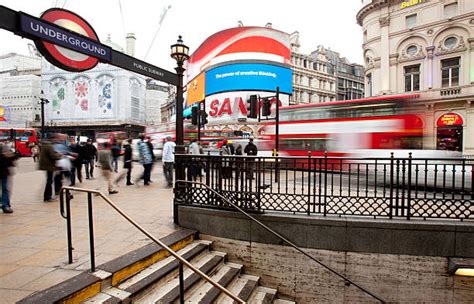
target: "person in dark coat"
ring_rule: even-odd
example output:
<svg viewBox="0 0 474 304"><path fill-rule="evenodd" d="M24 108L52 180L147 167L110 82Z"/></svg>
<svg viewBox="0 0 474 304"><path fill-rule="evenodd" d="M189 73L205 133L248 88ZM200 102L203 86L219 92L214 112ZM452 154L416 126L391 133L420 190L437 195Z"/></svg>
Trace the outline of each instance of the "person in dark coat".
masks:
<svg viewBox="0 0 474 304"><path fill-rule="evenodd" d="M86 144L83 148L83 154L86 173L86 179L93 178L94 165L94 161L97 157L97 150L95 146L92 143L91 139L88 139Z"/></svg>
<svg viewBox="0 0 474 304"><path fill-rule="evenodd" d="M246 146L244 150L244 154L245 153L249 156L255 156L258 154L258 150L257 146L253 143L253 139L252 136L249 140L249 142ZM248 158L246 163L247 165L247 178L250 179L254 179L253 175L255 166L255 160L252 158Z"/></svg>
<svg viewBox="0 0 474 304"><path fill-rule="evenodd" d="M13 213L13 209L11 208L10 201L10 175L11 177L10 167L14 166L15 155L13 152L9 151L8 147L2 144L0 147L0 175L2 191L1 192L1 197L2 211L7 214Z"/></svg>
<svg viewBox="0 0 474 304"><path fill-rule="evenodd" d="M43 199L44 202L51 202L56 200L52 198L53 191L53 176L55 171L57 170L56 163L57 160L61 159L62 156L53 149L53 143L56 139L56 135L53 135L49 141L43 141L41 150L40 154L39 165L39 169L46 171L46 182Z"/></svg>
<svg viewBox="0 0 474 304"><path fill-rule="evenodd" d="M133 185L135 184L131 181L132 161L132 152L133 152L131 144L132 143L132 139L128 139L125 143L123 149L124 147L124 163L123 168L125 169L118 177L115 182L115 184L119 184L119 182L124 178L125 174L127 178L126 186Z"/></svg>

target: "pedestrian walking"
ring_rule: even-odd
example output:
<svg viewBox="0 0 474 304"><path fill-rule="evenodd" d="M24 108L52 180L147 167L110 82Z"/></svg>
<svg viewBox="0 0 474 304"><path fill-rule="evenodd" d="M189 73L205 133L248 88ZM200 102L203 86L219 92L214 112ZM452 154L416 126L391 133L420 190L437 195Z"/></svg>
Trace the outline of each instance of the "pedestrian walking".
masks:
<svg viewBox="0 0 474 304"><path fill-rule="evenodd" d="M71 176L71 160L73 156L70 152L67 143L67 136L64 134L57 134L54 142L53 147L56 152L62 156L56 163L57 168L56 173L54 177L54 184L55 194L58 195L62 186L63 177L68 177L73 185L74 180Z"/></svg>
<svg viewBox="0 0 474 304"><path fill-rule="evenodd" d="M111 150L112 156L112 164L114 172L118 173L118 160L121 154L121 148L116 139L114 138L112 142Z"/></svg>
<svg viewBox="0 0 474 304"><path fill-rule="evenodd" d="M68 156L70 159L70 164L71 162L69 174L70 180L70 186L75 186L76 178L76 162L79 155L78 150L76 147L76 143L75 139L72 135L69 139L68 152Z"/></svg>
<svg viewBox="0 0 474 304"><path fill-rule="evenodd" d="M139 180L143 179L145 187L146 185L147 187L150 183L151 167L152 169L153 158L152 153L149 148L147 143L145 141L145 137L144 135L140 135L139 137L141 141L140 142L138 146L139 152L139 162L143 165L144 169L142 176L134 182L138 185Z"/></svg>
<svg viewBox="0 0 474 304"><path fill-rule="evenodd" d="M156 157L153 150L154 150L151 137L148 137L146 143L150 152L152 157L152 161L150 169L150 178L149 182L152 183L151 178L151 173L153 169L154 163L156 159Z"/></svg>
<svg viewBox="0 0 474 304"><path fill-rule="evenodd" d="M12 210L10 200L10 196L11 190L10 192L11 183L10 181L11 177L11 173L10 168L14 166L15 155L9 148L2 144L0 144L0 175L2 191L1 192L1 199L2 209L3 213L9 214L13 213L13 208Z"/></svg>
<svg viewBox="0 0 474 304"><path fill-rule="evenodd" d="M74 161L73 159L72 164L71 176L74 176L74 182L76 178L81 184L82 182L82 169L84 162L84 155L83 146L78 142L80 141L75 142L73 137L69 146L69 150L75 155ZM76 184L75 183L75 182L71 184L72 185Z"/></svg>
<svg viewBox="0 0 474 304"><path fill-rule="evenodd" d="M108 187L108 193L110 194L114 194L118 193L118 191L114 189L113 190L112 178L113 173L112 160L112 156L111 147L110 143L106 142L103 149L99 151L97 158L102 171L102 175L105 179L107 183Z"/></svg>
<svg viewBox="0 0 474 304"><path fill-rule="evenodd" d="M31 152L32 156L34 162L36 163L37 160L39 155L39 146L35 143L33 143L31 148Z"/></svg>
<svg viewBox="0 0 474 304"><path fill-rule="evenodd" d="M167 182L168 187L171 188L173 187L173 177L174 157L175 149L176 145L172 140L171 136L166 137L166 142L163 147L163 156L162 154L163 169L164 175Z"/></svg>
<svg viewBox="0 0 474 304"><path fill-rule="evenodd" d="M56 170L56 161L61 160L61 155L55 151L53 147L53 143L56 137L56 134L53 134L49 140L43 140L40 154L39 163L39 169L45 171L46 171L46 183L44 191L43 200L45 202L51 202L56 200L53 197L53 177Z"/></svg>
<svg viewBox="0 0 474 304"><path fill-rule="evenodd" d="M223 158L222 165L222 177L227 179L232 177L232 163L229 157L228 156L232 155L232 153L229 145L227 139L224 139L222 143L221 149L220 151Z"/></svg>
<svg viewBox="0 0 474 304"><path fill-rule="evenodd" d="M93 177L94 165L94 161L97 157L97 151L96 147L92 144L92 140L88 139L85 146L83 148L83 154L85 167L86 175L86 179L94 178Z"/></svg>
<svg viewBox="0 0 474 304"><path fill-rule="evenodd" d="M198 176L201 176L201 164L200 159L197 158L192 160L190 165L188 167L188 179L191 180L196 181ZM195 139L193 139L191 144L189 146L188 150L188 154L195 155L197 156L201 154L202 147L200 146L198 141Z"/></svg>
<svg viewBox="0 0 474 304"><path fill-rule="evenodd" d="M132 154L133 152L131 144L132 144L132 139L129 139L125 142L124 147L124 163L123 167L124 169L117 179L116 178L115 184L118 185L119 183L125 176L126 174L127 180L126 184L127 186L131 185L134 185L131 180L132 162Z"/></svg>

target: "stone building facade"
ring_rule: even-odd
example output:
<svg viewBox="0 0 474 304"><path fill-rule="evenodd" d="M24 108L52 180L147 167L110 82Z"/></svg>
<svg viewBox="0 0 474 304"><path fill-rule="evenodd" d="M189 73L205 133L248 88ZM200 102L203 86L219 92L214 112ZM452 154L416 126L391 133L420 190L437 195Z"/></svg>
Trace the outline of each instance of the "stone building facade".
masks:
<svg viewBox="0 0 474 304"><path fill-rule="evenodd" d="M415 1L374 0L363 2L364 6L357 14L357 22L363 27L363 49L365 61L365 95L369 96L412 92L421 93L419 104L425 115L426 136L424 148L429 149L452 150L463 152L463 154L474 154L474 2L469 0L421 0Z"/></svg>
<svg viewBox="0 0 474 304"><path fill-rule="evenodd" d="M364 68L362 65L354 63L350 63L347 58L343 57L337 52L320 45L311 54L312 58L317 58L321 54L325 54L329 62L328 70L329 74L332 74L336 76L336 93L337 95L336 100L346 100L359 99L364 97Z"/></svg>
<svg viewBox="0 0 474 304"><path fill-rule="evenodd" d="M38 103L41 90L41 58L34 56L27 56L12 53L0 56L0 105L2 109L0 114L5 120L0 120L0 126L10 128L24 128L32 127L34 123L40 121L40 106Z"/></svg>
<svg viewBox="0 0 474 304"><path fill-rule="evenodd" d="M290 105L294 104L315 103L331 101L336 100L336 78L334 74L329 72L329 68L330 62L323 51L315 56L304 54L300 52L300 47L299 32L294 32L290 34L291 56L291 64L293 72L293 94L290 98Z"/></svg>

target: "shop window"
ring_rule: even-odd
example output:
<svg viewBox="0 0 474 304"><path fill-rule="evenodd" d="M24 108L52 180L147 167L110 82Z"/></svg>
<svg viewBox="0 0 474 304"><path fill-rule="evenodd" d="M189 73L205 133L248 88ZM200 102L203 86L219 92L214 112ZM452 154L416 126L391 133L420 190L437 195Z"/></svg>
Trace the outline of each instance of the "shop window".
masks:
<svg viewBox="0 0 474 304"><path fill-rule="evenodd" d="M438 118L437 123L437 139L436 146L438 150L444 150L457 151L462 152L463 148L463 121L461 116L455 113L446 113Z"/></svg>
<svg viewBox="0 0 474 304"><path fill-rule="evenodd" d="M405 92L419 91L420 89L420 65L416 65L412 66L409 66L404 68L405 88Z"/></svg>
<svg viewBox="0 0 474 304"><path fill-rule="evenodd" d="M409 30L410 29L416 26L417 20L417 14L413 14L413 15L406 16L406 26Z"/></svg>
<svg viewBox="0 0 474 304"><path fill-rule="evenodd" d="M442 87L447 87L458 86L459 84L459 77L460 61L460 57L455 57L457 58L452 58L443 60L441 61L442 83Z"/></svg>

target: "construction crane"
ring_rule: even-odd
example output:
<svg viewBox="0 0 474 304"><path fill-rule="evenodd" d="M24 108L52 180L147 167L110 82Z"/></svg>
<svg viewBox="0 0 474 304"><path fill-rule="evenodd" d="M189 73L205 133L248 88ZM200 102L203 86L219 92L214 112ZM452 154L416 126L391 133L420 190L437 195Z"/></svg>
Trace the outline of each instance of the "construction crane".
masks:
<svg viewBox="0 0 474 304"><path fill-rule="evenodd" d="M171 9L171 5L165 5L161 13L159 20L158 27L155 33L152 41L148 49L144 58L145 61L157 37L160 30L165 17L169 9Z"/></svg>

